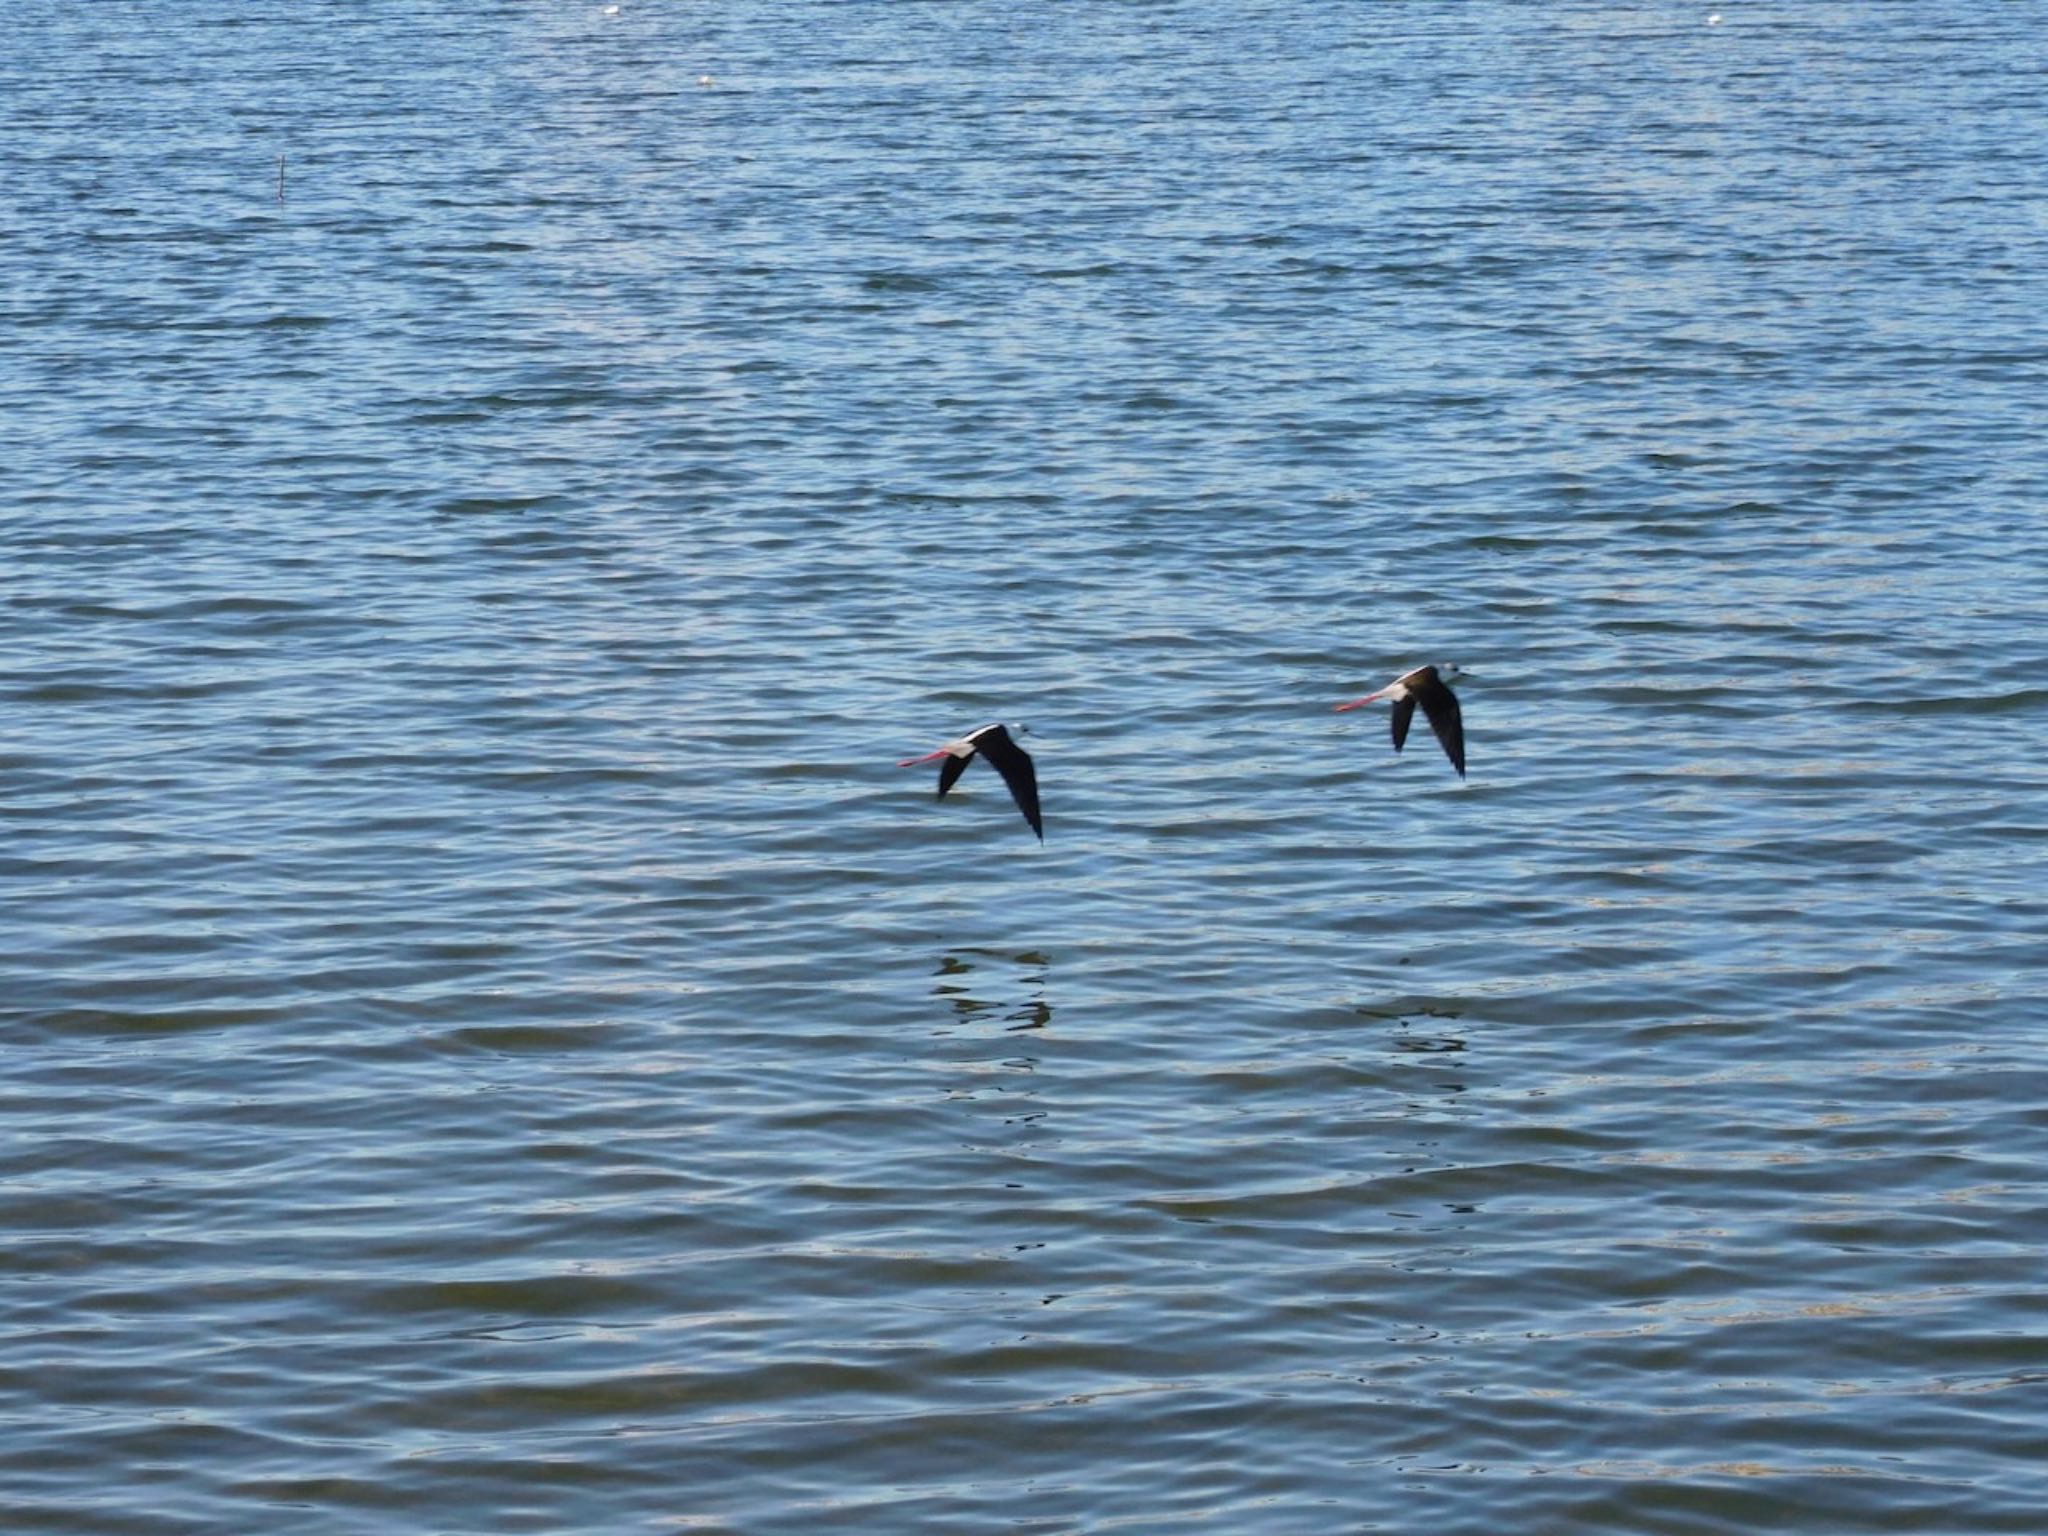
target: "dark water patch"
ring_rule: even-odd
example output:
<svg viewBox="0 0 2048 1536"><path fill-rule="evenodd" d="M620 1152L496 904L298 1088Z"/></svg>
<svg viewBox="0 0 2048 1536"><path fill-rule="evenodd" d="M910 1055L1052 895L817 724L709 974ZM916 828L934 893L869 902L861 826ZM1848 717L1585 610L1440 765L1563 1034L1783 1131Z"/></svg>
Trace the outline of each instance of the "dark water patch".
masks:
<svg viewBox="0 0 2048 1536"><path fill-rule="evenodd" d="M1930 696L1846 700L1839 706L1847 712L1893 716L1947 715L1988 716L2030 713L2048 704L2048 689L2019 689L2003 693L1956 692Z"/></svg>
<svg viewBox="0 0 2048 1536"><path fill-rule="evenodd" d="M275 1024L290 1016L291 1010L284 1005L235 1007L203 1004L182 1008L112 1009L89 1007L64 1008L34 1015L36 1027L54 1034L87 1038L147 1037L218 1031Z"/></svg>
<svg viewBox="0 0 2048 1536"><path fill-rule="evenodd" d="M944 286L940 279L926 274L903 272L874 272L865 275L860 281L864 291L891 293L929 293L938 291Z"/></svg>
<svg viewBox="0 0 2048 1536"><path fill-rule="evenodd" d="M362 1309L421 1319L450 1316L471 1319L531 1320L545 1318L573 1319L653 1312L661 1303L660 1289L625 1277L590 1274L535 1274L517 1277L458 1279L386 1286L357 1302ZM614 1391L632 1391L629 1384L619 1383ZM498 1391L513 1392L509 1382ZM425 1412L434 1413L433 1405L425 1405ZM593 1398L605 1390L593 1388Z"/></svg>
<svg viewBox="0 0 2048 1536"><path fill-rule="evenodd" d="M458 497L442 501L434 507L435 514L444 517L480 517L506 513L520 514L537 511L560 510L565 504L561 497L552 494L504 495ZM532 535L537 541L560 536L543 534Z"/></svg>
<svg viewBox="0 0 2048 1536"><path fill-rule="evenodd" d="M84 681L53 682L9 689L5 696L22 704L76 705L128 701L183 701L254 692L268 685L265 679L235 677L201 681L182 682L159 680L139 683Z"/></svg>

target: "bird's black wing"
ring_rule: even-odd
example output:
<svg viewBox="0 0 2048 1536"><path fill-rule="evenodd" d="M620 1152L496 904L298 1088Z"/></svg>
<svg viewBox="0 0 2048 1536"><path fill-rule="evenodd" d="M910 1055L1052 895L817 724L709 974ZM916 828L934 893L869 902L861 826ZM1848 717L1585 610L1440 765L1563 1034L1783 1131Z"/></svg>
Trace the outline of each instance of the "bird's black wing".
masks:
<svg viewBox="0 0 2048 1536"><path fill-rule="evenodd" d="M942 799L958 779L972 759L972 754L965 756L958 756L949 754L942 763L939 776L937 794Z"/></svg>
<svg viewBox="0 0 2048 1536"><path fill-rule="evenodd" d="M975 734L972 739L977 749L1000 774L1008 786L1017 805L1036 835L1043 841L1043 829L1034 763L1029 754L1012 739L1004 726L995 725Z"/></svg>
<svg viewBox="0 0 2048 1536"><path fill-rule="evenodd" d="M1393 747L1399 753L1405 745L1415 709L1415 698L1412 693L1396 699L1392 705L1390 719Z"/></svg>
<svg viewBox="0 0 2048 1536"><path fill-rule="evenodd" d="M1434 733L1460 777L1465 777L1466 769L1461 705L1452 690L1440 680L1433 679L1419 692L1419 701Z"/></svg>

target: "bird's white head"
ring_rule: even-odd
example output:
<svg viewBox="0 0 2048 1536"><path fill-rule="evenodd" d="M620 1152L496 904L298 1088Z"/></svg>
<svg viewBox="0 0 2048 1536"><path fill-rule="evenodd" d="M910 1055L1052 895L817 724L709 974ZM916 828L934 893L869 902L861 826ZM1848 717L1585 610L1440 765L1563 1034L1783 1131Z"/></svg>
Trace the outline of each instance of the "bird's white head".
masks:
<svg viewBox="0 0 2048 1536"><path fill-rule="evenodd" d="M1440 679L1447 682L1469 676L1467 672L1454 662L1438 663L1437 670Z"/></svg>

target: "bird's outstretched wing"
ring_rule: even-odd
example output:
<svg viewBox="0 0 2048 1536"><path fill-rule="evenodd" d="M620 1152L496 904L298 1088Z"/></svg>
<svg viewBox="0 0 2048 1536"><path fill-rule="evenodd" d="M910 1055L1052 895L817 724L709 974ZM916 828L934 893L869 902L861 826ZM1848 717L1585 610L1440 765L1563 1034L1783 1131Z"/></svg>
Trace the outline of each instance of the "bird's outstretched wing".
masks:
<svg viewBox="0 0 2048 1536"><path fill-rule="evenodd" d="M1415 697L1410 693L1393 701L1390 716L1390 722L1393 746L1398 754L1404 747L1415 710Z"/></svg>
<svg viewBox="0 0 2048 1536"><path fill-rule="evenodd" d="M1417 696L1433 731L1460 777L1465 777L1466 769L1461 705L1452 690L1440 680L1432 678ZM1402 715L1397 737L1405 733L1406 717Z"/></svg>
<svg viewBox="0 0 2048 1536"><path fill-rule="evenodd" d="M973 754L962 756L953 755L949 753L942 763L939 775L937 794L942 799L958 779L972 759Z"/></svg>
<svg viewBox="0 0 2048 1536"><path fill-rule="evenodd" d="M1004 726L997 724L975 733L970 739L978 751L1001 774L1023 816L1042 842L1044 835L1034 762L1029 754L1013 740Z"/></svg>

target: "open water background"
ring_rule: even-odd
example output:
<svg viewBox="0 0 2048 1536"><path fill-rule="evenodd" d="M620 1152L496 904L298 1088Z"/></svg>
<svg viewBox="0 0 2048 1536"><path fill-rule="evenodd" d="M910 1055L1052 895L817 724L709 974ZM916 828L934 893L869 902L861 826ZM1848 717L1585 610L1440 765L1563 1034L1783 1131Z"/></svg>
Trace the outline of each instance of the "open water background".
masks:
<svg viewBox="0 0 2048 1536"><path fill-rule="evenodd" d="M2041 1532L2048 1507L2048 813L2048 528L2048 63L2036 4L1702 4L626 2L3 3L0 111L0 1519L7 1533L1020 1532ZM896 762L991 717L1030 722L1046 799L1042 850L982 765L945 802ZM1427 659L1468 666L1469 785L1423 735L1394 757L1382 715L1330 709Z"/></svg>

